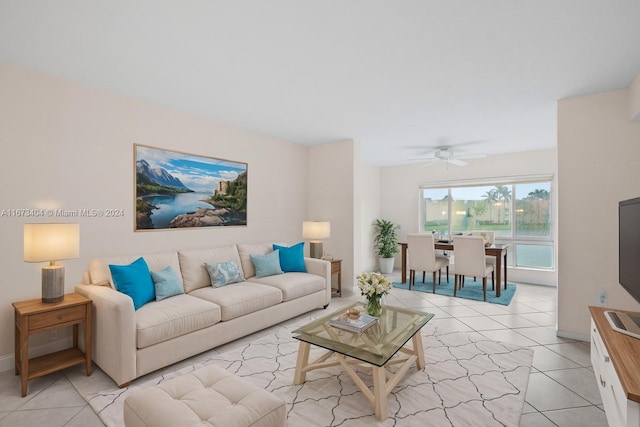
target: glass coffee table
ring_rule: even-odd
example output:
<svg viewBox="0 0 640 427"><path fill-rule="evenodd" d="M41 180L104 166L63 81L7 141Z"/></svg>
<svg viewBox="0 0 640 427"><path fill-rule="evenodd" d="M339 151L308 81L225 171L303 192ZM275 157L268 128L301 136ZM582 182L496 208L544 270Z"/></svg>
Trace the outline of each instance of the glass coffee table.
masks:
<svg viewBox="0 0 640 427"><path fill-rule="evenodd" d="M318 319L293 331L293 338L300 340L294 379L294 384L302 384L305 380L308 371L341 365L374 407L375 415L381 421L388 417L387 396L415 362L417 370L424 369L424 355L420 330L435 314L403 308L385 305L377 323L362 332L354 332L329 325L329 321L338 317L348 315L351 309L359 309L361 314L366 314L362 303L356 303ZM356 373L354 366L373 370L373 390L370 389ZM311 344L329 350L314 361L309 362L310 348ZM398 367L393 371L388 370L390 366Z"/></svg>

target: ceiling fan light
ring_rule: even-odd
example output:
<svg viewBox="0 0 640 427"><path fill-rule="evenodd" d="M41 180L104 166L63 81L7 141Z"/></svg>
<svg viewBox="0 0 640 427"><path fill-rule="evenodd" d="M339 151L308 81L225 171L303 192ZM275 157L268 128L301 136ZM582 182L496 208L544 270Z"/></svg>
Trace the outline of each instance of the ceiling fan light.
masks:
<svg viewBox="0 0 640 427"><path fill-rule="evenodd" d="M484 154L479 153L475 154L468 154L456 155L450 147L440 146L434 151L432 156L415 159L410 160L426 160L422 167L428 166L440 162L444 162L452 164L458 166L464 166L469 163L460 159L482 158L487 156Z"/></svg>
<svg viewBox="0 0 640 427"><path fill-rule="evenodd" d="M450 151L446 148L436 150L435 157L441 160L447 160L451 158L452 158L453 155L451 151Z"/></svg>

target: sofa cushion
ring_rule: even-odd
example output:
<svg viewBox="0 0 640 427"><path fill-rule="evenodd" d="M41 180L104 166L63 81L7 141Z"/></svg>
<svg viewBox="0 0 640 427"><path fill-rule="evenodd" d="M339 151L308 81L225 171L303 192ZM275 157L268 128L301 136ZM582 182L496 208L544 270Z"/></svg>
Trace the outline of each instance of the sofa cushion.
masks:
<svg viewBox="0 0 640 427"><path fill-rule="evenodd" d="M250 255L250 257L255 269L255 277L259 278L274 275L284 274L280 266L279 251L275 250L268 254L264 255Z"/></svg>
<svg viewBox="0 0 640 427"><path fill-rule="evenodd" d="M214 303L220 307L221 311L221 321L227 321L283 302L281 291L275 287L245 281L218 288L211 287L201 288L191 292L189 295L197 297Z"/></svg>
<svg viewBox="0 0 640 427"><path fill-rule="evenodd" d="M284 246L276 244L273 244L273 249L279 251L280 266L283 272L307 272L304 260L304 242L299 243L291 246Z"/></svg>
<svg viewBox="0 0 640 427"><path fill-rule="evenodd" d="M255 269L251 259L251 255L265 255L273 252L272 243L243 243L237 245L237 248L241 262L241 266L243 270L245 279L255 276Z"/></svg>
<svg viewBox="0 0 640 427"><path fill-rule="evenodd" d="M221 320L221 308L212 302L184 294L158 301L150 302L139 309L136 313L136 326L137 348L142 348L180 336L213 325Z"/></svg>
<svg viewBox="0 0 640 427"><path fill-rule="evenodd" d="M306 295L312 294L316 292L325 290L325 279L317 275L308 273L293 272L280 275L259 278L253 277L248 281L259 283L277 288L282 292L284 302L296 299Z"/></svg>
<svg viewBox="0 0 640 427"><path fill-rule="evenodd" d="M124 265L119 265L109 264L109 268L111 273L116 290L127 295L133 300L134 310L138 310L140 307L156 298L154 284L148 266L142 257L140 257L130 264Z"/></svg>
<svg viewBox="0 0 640 427"><path fill-rule="evenodd" d="M185 293L180 283L176 273L170 265L159 271L151 271L151 275L155 289L156 300L159 301L166 298Z"/></svg>
<svg viewBox="0 0 640 427"><path fill-rule="evenodd" d="M219 287L244 281L242 274L236 261L228 261L226 262L210 264L206 262L204 264L210 276L211 285L215 287Z"/></svg>
<svg viewBox="0 0 640 427"><path fill-rule="evenodd" d="M182 251L178 252L179 260L182 272L185 292L187 293L200 288L211 286L211 280L208 272L204 265L205 262L212 264L231 261L232 260L241 266L238 250L235 245L227 245L217 247L202 249ZM241 267L241 273L246 277L246 275Z"/></svg>
<svg viewBox="0 0 640 427"><path fill-rule="evenodd" d="M90 284L111 286L115 289L108 264L128 264L134 261L141 256L143 257L148 266L149 270L153 271L157 271L162 269L169 265L175 270L181 285L183 284L182 278L180 272L180 264L178 258L178 252L170 252L154 254L98 258L90 260L89 265L89 272Z"/></svg>

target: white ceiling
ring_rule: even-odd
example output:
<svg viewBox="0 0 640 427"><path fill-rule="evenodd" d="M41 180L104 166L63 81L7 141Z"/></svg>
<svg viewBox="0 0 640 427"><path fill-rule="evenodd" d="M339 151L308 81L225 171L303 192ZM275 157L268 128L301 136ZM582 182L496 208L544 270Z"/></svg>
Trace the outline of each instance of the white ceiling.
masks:
<svg viewBox="0 0 640 427"><path fill-rule="evenodd" d="M361 143L364 161L379 165L403 164L422 153L416 147L459 146L458 151L491 154L553 148L556 144L556 101L562 98L628 87L640 70L640 0L361 0L184 0L36 1L0 0L0 60L20 65L301 144L312 145L352 138Z"/></svg>

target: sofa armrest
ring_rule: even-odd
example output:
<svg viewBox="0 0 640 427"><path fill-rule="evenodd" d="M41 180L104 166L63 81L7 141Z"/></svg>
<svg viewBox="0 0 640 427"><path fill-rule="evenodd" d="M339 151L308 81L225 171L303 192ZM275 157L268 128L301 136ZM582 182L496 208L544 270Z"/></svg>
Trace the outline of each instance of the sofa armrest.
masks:
<svg viewBox="0 0 640 427"><path fill-rule="evenodd" d="M93 303L93 361L120 386L124 386L136 377L136 318L132 299L128 296L115 290L108 286L81 284L75 286L75 292L91 299Z"/></svg>
<svg viewBox="0 0 640 427"><path fill-rule="evenodd" d="M313 274L321 276L325 278L326 294L325 304L329 304L331 300L331 286L332 282L331 273L331 262L324 260L315 258L305 257L304 259L307 272Z"/></svg>

